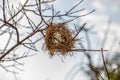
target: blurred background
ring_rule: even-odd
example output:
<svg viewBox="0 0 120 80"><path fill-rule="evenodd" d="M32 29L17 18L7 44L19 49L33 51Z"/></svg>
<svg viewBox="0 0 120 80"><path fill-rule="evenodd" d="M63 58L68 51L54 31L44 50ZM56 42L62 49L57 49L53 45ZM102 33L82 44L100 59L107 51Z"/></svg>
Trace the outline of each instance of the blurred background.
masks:
<svg viewBox="0 0 120 80"><path fill-rule="evenodd" d="M95 67L96 71L98 70L101 74L102 78L103 76L105 80L107 80L107 76L105 71L104 68L103 61L101 55L101 51L93 52L95 51L81 52L76 52L72 53L75 55L71 56L70 55L64 56L58 56L56 55L52 57L50 57L46 51L42 50L42 49L44 42L42 39L37 45L39 52L36 52L37 55L19 60L20 62L24 63L24 66L21 66L21 67L23 71L19 71L19 74L12 74L6 71L0 67L0 80L6 80L10 79L11 80L15 80L15 78L18 80L97 80L92 76L96 76L96 74L98 74L91 70L90 64ZM109 51L105 51L104 54L108 71L112 72L114 69L118 68L119 71L120 59L120 52L119 50L120 46L119 41L120 35L119 37L120 31L120 8L119 10L120 1L118 0L84 0L80 5L75 8L77 10L85 8L83 9L86 9L75 14L77 15L82 15L94 9L95 9L95 12L94 12L77 20L70 24L72 24L76 23L77 25L81 25L86 22L87 24L80 34L79 35L80 39L81 37L81 42L79 43L82 43L85 49L98 50L102 48ZM63 12L67 11L80 1L81 0L57 0L53 2L45 5L49 7L52 3L54 6L55 10ZM119 72L111 75L109 76L113 79L110 80L118 80L115 74L120 75ZM39 21L38 17L33 16L32 17L35 21ZM10 0L12 3L17 4L14 0ZM24 0L20 0L21 4L22 3L26 2ZM30 3L35 2L31 0ZM67 19L65 18L64 17L63 21ZM27 23L24 20L23 23ZM36 35L37 38L40 35ZM22 48L19 52L23 50ZM69 27L72 28L72 26ZM97 79L100 80L102 79Z"/></svg>

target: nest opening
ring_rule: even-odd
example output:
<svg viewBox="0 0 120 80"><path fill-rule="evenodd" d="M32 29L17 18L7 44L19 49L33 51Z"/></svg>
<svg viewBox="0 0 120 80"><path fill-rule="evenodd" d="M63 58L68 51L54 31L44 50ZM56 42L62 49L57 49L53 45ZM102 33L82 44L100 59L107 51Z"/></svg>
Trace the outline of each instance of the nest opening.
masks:
<svg viewBox="0 0 120 80"><path fill-rule="evenodd" d="M48 26L47 27L45 34L45 44L46 48L50 53L51 57L52 56L56 53L54 52L58 52L63 55L64 55L70 51L74 46L74 42L71 32L68 30L66 25L61 23L57 23L59 24L51 24Z"/></svg>

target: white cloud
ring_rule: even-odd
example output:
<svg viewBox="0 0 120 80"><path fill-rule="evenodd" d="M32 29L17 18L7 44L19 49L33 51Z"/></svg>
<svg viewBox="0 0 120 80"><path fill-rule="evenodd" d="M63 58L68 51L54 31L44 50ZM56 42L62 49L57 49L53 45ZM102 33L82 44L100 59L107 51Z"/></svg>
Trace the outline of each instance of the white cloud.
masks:
<svg viewBox="0 0 120 80"><path fill-rule="evenodd" d="M102 1L96 0L94 0L91 5L98 10L105 11L105 6L100 2Z"/></svg>
<svg viewBox="0 0 120 80"><path fill-rule="evenodd" d="M107 23L109 19L109 16L105 14L96 14L95 12L93 13L92 13L84 17L82 17L82 21L84 22L88 22L92 25L96 25L94 26L98 28L98 25L100 29L104 27Z"/></svg>
<svg viewBox="0 0 120 80"><path fill-rule="evenodd" d="M65 76L67 73L71 68L77 61L75 62L69 59L69 60L66 59L64 64L61 59L59 57L55 57L54 55L54 57L50 59L47 53L41 53L36 56L26 59L24 59L25 64L24 69L26 71L21 72L19 76L21 77L21 80L47 80L45 79L54 80L64 80Z"/></svg>
<svg viewBox="0 0 120 80"><path fill-rule="evenodd" d="M3 68L0 67L0 80L6 80L6 79L5 70L4 72Z"/></svg>
<svg viewBox="0 0 120 80"><path fill-rule="evenodd" d="M110 29L111 33L111 36L116 36L114 35L119 36L120 32L120 24L116 23L113 23L109 26L111 26L111 31Z"/></svg>

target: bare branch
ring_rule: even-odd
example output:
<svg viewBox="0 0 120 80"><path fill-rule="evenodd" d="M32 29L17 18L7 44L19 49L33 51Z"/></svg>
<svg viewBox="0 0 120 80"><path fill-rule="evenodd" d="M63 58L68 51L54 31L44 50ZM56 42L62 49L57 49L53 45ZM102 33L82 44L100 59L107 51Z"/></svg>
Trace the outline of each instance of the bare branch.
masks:
<svg viewBox="0 0 120 80"><path fill-rule="evenodd" d="M17 12L16 13L14 16L9 19L7 19L9 20L5 22L8 22L10 21L15 17L23 10L25 6L28 2L30 0L26 0L26 1L20 10ZM6 24L4 24L0 26L0 29L4 27Z"/></svg>
<svg viewBox="0 0 120 80"><path fill-rule="evenodd" d="M19 32L17 28L18 27L16 27L10 23L8 22L4 22L1 18L0 21L1 21L8 25L14 29L16 30L17 37L16 40L17 38L17 43L19 43Z"/></svg>
<svg viewBox="0 0 120 80"><path fill-rule="evenodd" d="M6 21L6 17L5 12L6 14L5 9L5 0L3 0L3 17L4 21Z"/></svg>
<svg viewBox="0 0 120 80"><path fill-rule="evenodd" d="M39 30L35 30L37 31L30 33L27 37L26 36L23 40L19 41L20 42L16 44L12 47L0 57L0 61L6 56L13 50L20 45L26 40L35 34L40 31L41 31L45 30L43 29Z"/></svg>
<svg viewBox="0 0 120 80"><path fill-rule="evenodd" d="M105 70L106 71L108 80L110 80L110 77L106 64L103 53L103 48L101 48L102 58Z"/></svg>

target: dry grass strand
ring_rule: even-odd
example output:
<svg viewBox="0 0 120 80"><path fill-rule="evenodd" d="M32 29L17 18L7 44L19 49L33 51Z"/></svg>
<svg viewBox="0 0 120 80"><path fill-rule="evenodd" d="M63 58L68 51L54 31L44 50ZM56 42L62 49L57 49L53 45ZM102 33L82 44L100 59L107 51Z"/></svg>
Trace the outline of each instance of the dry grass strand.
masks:
<svg viewBox="0 0 120 80"><path fill-rule="evenodd" d="M46 50L49 50L51 56L52 56L56 53L54 52L58 52L63 55L64 55L70 51L74 46L74 41L71 33L67 28L66 24L58 23L59 24L52 23L54 24L50 24L49 27L48 25L45 33L45 40Z"/></svg>

